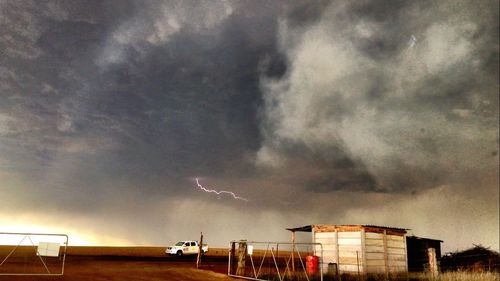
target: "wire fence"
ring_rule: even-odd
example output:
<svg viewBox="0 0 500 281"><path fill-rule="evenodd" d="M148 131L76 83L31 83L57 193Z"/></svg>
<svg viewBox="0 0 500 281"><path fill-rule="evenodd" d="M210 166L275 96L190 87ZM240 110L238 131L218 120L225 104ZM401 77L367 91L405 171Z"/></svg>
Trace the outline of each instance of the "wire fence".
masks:
<svg viewBox="0 0 500 281"><path fill-rule="evenodd" d="M66 252L68 241L68 236L64 234L49 234L27 233L10 233L0 232L0 275L63 275L64 271Z"/></svg>
<svg viewBox="0 0 500 281"><path fill-rule="evenodd" d="M329 262L328 250L323 250L324 245L317 243L287 243L265 242L232 241L228 269L229 276L252 280L302 281L323 280L327 281L374 280L428 280L432 281L447 280L476 280L480 281L487 280L497 280L500 272L500 258L495 252L453 255L446 255L437 259L433 267L429 261L429 257L408 257L408 261L412 260L412 265L419 265L411 268L406 265L391 265L389 256L387 260L380 260L381 264L373 265L375 260L367 261L360 251L352 258L340 259L339 263ZM318 258L311 262L314 257Z"/></svg>
<svg viewBox="0 0 500 281"><path fill-rule="evenodd" d="M319 243L297 243L275 242L237 241L230 241L230 247L228 269L228 276L250 280L266 281L270 280L277 281L323 281L323 269L321 265L322 257L322 245Z"/></svg>

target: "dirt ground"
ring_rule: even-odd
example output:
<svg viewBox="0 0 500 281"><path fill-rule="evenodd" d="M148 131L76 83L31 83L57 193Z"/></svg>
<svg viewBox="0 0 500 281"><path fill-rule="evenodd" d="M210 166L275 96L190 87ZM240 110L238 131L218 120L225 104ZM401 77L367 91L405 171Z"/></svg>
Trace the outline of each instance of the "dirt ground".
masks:
<svg viewBox="0 0 500 281"><path fill-rule="evenodd" d="M165 247L105 247L101 246L89 247L69 246L67 250L65 272L63 276L0 276L0 281L26 281L30 280L41 281L144 281L207 281L238 280L227 277L228 249L220 248L211 248L207 256L203 257L201 269L195 269L195 256L185 256L180 258L164 255ZM36 248L32 246L22 246L15 249L14 253L0 268L0 273L24 272L28 273L45 273L46 271L36 253ZM45 262L51 272L61 272L61 257L58 258L46 258ZM0 263L15 247L13 246L0 246ZM288 253L282 250L282 256Z"/></svg>
<svg viewBox="0 0 500 281"><path fill-rule="evenodd" d="M213 259L206 261L202 264L202 269L195 269L195 261L193 257L179 259L174 257L162 258L132 257L128 258L124 257L94 257L68 256L66 262L65 271L64 276L0 276L0 281L29 281L34 280L39 281L51 281L53 280L62 281L147 281L218 281L235 280L222 273L227 270L227 264L225 260L221 259Z"/></svg>

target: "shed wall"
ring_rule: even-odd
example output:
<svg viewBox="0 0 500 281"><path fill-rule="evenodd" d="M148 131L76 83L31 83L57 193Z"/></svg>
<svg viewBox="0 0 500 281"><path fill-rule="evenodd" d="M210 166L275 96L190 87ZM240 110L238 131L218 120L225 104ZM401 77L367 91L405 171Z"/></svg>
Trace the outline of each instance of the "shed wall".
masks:
<svg viewBox="0 0 500 281"><path fill-rule="evenodd" d="M325 273L327 271L328 263L336 263L339 271L344 272L364 272L363 263L362 237L361 232L356 232L314 232L313 237L313 242L323 244L323 269ZM320 255L318 246L316 249L316 255Z"/></svg>
<svg viewBox="0 0 500 281"><path fill-rule="evenodd" d="M327 272L327 267L328 263L333 263L338 264L338 258L337 253L338 249L337 240L337 232L323 232L319 233L313 232L313 243L321 243L323 247L323 272ZM319 247L315 247L315 255L321 256L320 250L322 249Z"/></svg>
<svg viewBox="0 0 500 281"><path fill-rule="evenodd" d="M428 252L428 248L434 248L436 252L436 256L439 261L441 257L441 242L443 241L433 239L421 238L411 236L407 238L407 246L408 266L408 270L412 272L421 272L425 270L425 266L429 263Z"/></svg>
<svg viewBox="0 0 500 281"><path fill-rule="evenodd" d="M350 272L354 273L358 272L365 273L407 272L407 261L405 236L402 234L398 235L383 233L366 232L362 231L326 232L313 232L313 242L323 244L323 271L327 272L328 263L336 263L340 272ZM318 247L315 254L320 255Z"/></svg>

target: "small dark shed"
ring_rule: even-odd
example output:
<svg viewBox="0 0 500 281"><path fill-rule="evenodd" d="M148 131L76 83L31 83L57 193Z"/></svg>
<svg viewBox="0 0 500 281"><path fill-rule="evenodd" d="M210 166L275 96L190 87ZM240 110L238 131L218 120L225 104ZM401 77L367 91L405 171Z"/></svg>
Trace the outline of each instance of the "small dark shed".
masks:
<svg viewBox="0 0 500 281"><path fill-rule="evenodd" d="M413 236L407 236L406 239L407 246L408 266L408 271L413 272L421 272L425 271L429 262L429 249L432 248L435 250L436 258L439 261L441 257L441 246L442 240L431 239Z"/></svg>

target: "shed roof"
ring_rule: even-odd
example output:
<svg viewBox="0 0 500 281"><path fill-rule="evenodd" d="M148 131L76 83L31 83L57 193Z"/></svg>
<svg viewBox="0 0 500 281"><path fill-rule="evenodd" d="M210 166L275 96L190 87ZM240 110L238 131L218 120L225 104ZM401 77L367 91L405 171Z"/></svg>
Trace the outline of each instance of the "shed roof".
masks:
<svg viewBox="0 0 500 281"><path fill-rule="evenodd" d="M312 232L313 228L318 227L330 227L339 229L348 228L373 228L390 230L397 231L405 232L410 229L403 228L391 227L384 226L370 225L321 225L317 224L319 225L308 225L299 227L291 228L285 228L288 230L294 232Z"/></svg>
<svg viewBox="0 0 500 281"><path fill-rule="evenodd" d="M293 228L285 228L288 230L294 232L312 232L313 225L307 225L305 226Z"/></svg>
<svg viewBox="0 0 500 281"><path fill-rule="evenodd" d="M443 240L435 239L420 237L418 237L413 235L411 236L407 236L408 239L423 240L434 241L438 241L442 243L443 243Z"/></svg>

